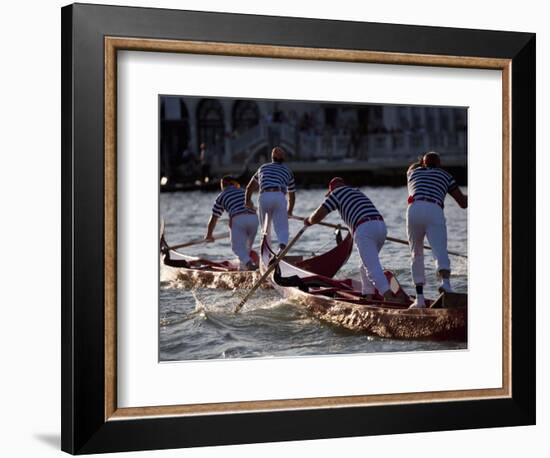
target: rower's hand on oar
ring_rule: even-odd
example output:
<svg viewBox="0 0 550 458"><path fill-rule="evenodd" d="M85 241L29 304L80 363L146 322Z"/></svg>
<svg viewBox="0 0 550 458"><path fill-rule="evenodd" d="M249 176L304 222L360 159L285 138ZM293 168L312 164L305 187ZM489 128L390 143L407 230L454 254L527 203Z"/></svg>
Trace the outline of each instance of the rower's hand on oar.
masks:
<svg viewBox="0 0 550 458"><path fill-rule="evenodd" d="M256 209L254 205L251 201L247 201L246 203L245 201L245 206L249 209L255 211L256 211Z"/></svg>
<svg viewBox="0 0 550 458"><path fill-rule="evenodd" d="M214 237L212 235L208 235L208 234L204 237L204 241L208 243L211 243L215 241Z"/></svg>
<svg viewBox="0 0 550 458"><path fill-rule="evenodd" d="M309 217L307 217L303 219L304 226L308 227L312 226L312 224L310 220L309 221Z"/></svg>
<svg viewBox="0 0 550 458"><path fill-rule="evenodd" d="M281 247L281 251L271 259L268 266L265 271L248 292L241 300L237 305L234 310L235 313L238 313L243 306L253 294L259 287L262 283L271 273L277 266L279 262L285 257L288 252L303 234L308 227L303 227L285 247Z"/></svg>

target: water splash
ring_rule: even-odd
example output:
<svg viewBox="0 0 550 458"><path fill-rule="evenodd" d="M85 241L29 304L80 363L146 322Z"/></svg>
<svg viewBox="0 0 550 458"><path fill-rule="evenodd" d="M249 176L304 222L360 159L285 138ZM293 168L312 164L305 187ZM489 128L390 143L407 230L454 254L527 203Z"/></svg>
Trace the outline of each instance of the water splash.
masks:
<svg viewBox="0 0 550 458"><path fill-rule="evenodd" d="M199 297L196 291L197 290L191 290L192 295L195 300L195 311L201 318L206 319L208 318L207 312L207 308L205 304Z"/></svg>
<svg viewBox="0 0 550 458"><path fill-rule="evenodd" d="M160 352L162 361L200 360L226 358L290 357L313 355L440 350L465 348L463 344L449 342L401 341L384 339L356 333L320 321L294 303L280 298L274 290L258 290L238 315L233 313L235 306L253 283L243 285L238 292L232 291L234 283L224 290L218 283L206 286L187 284L177 277L176 270L161 268L160 334ZM197 192L184 194L162 193L160 202L161 213L170 223L166 228L168 240L178 240L183 228L188 235L202 233L215 193ZM406 199L407 192L404 188L370 188L366 189L384 215L390 236L406 239L405 215L407 206ZM414 290L410 269L410 252L406 245L386 242L381 252L381 265L395 271L403 287L412 294ZM449 249L467 254L467 214L451 202L445 209L448 227ZM335 243L332 231L319 229L305 234L296 248L296 253L323 252L323 245ZM228 239L218 243L193 246L185 254L212 259L230 259L233 255ZM452 256L452 283L454 290L466 292L468 285L468 260ZM297 214L308 214L314 210L322 197L321 190L301 190L296 209ZM425 287L426 296L430 298L437 296L438 283L433 257L426 250L425 259L427 283ZM359 255L355 248L349 261L336 276L359 278ZM327 218L327 222L341 222L334 213ZM301 226L296 222L291 222L291 234Z"/></svg>

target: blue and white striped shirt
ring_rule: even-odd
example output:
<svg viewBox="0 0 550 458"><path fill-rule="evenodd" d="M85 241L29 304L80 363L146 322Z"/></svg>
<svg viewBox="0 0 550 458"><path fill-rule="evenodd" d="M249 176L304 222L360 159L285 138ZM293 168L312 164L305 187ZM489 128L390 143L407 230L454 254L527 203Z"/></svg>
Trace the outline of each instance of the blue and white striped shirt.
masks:
<svg viewBox="0 0 550 458"><path fill-rule="evenodd" d="M342 186L333 190L326 198L322 205L329 212L338 210L342 219L351 230L354 230L358 222L362 219L368 217L380 217L381 215L368 197L358 189L347 186Z"/></svg>
<svg viewBox="0 0 550 458"><path fill-rule="evenodd" d="M409 196L416 198L426 198L435 200L442 207L447 193L452 191L458 187L457 183L451 174L440 168L424 167L419 167L408 171L407 175Z"/></svg>
<svg viewBox="0 0 550 458"><path fill-rule="evenodd" d="M263 191L268 188L278 187L289 192L295 192L295 182L293 173L285 164L273 162L262 165L252 178L259 183L260 191Z"/></svg>
<svg viewBox="0 0 550 458"><path fill-rule="evenodd" d="M216 198L215 202L212 209L212 215L218 217L222 216L224 209L230 216L231 217L249 210L245 205L245 192L243 189L232 186L227 186ZM250 214L254 211L250 210Z"/></svg>

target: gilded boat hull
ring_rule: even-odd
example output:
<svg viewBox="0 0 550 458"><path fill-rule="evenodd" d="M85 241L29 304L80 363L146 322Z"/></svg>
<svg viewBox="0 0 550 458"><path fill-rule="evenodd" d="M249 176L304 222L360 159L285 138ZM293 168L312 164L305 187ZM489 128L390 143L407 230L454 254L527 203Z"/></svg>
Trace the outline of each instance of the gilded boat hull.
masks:
<svg viewBox="0 0 550 458"><path fill-rule="evenodd" d="M166 269L167 275L173 281L179 282L185 288L245 289L251 288L260 277L260 271L240 271L236 262L226 261L218 262L190 256L168 248L163 238L161 236L161 268ZM311 271L327 277L333 277L349 258L353 247L353 240L349 231L344 238L339 234L337 234L335 247L324 253L307 259L292 257L287 258L288 264L306 267ZM270 281L265 281L261 287L265 289L272 289Z"/></svg>
<svg viewBox="0 0 550 458"><path fill-rule="evenodd" d="M442 295L434 301L428 301L429 308L421 309L408 309L411 299L404 293L396 279L391 272L386 272L392 291L405 297L403 305L381 301L370 301L360 297L360 283L353 279L335 280L318 275L285 262L281 261L274 274L269 277L272 285L283 297L303 307L320 320L356 332L366 333L384 338L414 340L440 340L465 342L467 338L467 294ZM264 236L261 247L260 268L264 272L273 254L269 245L269 240ZM287 286L293 282L296 286Z"/></svg>

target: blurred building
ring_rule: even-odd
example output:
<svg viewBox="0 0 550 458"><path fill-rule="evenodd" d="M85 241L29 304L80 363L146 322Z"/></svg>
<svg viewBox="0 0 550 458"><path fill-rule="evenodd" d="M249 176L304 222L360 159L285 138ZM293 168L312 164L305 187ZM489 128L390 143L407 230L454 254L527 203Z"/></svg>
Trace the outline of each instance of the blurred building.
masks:
<svg viewBox="0 0 550 458"><path fill-rule="evenodd" d="M200 166L200 144L206 145L203 161L207 161L213 174L238 171L266 160L273 145L281 145L288 153L290 162L311 164L347 163L356 167L383 165L401 167L429 149L438 151L447 163L465 167L467 152L467 108L349 104L196 97L162 96L160 100L161 162L161 175L184 181L195 177Z"/></svg>

